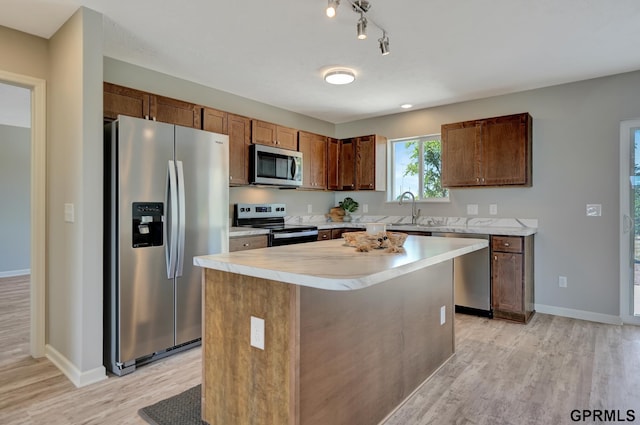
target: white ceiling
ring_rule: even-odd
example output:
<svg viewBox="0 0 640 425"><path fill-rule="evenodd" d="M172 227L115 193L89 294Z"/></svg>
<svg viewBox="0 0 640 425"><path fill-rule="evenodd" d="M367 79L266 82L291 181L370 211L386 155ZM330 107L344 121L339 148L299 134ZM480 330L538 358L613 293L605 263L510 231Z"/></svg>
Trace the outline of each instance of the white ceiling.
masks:
<svg viewBox="0 0 640 425"><path fill-rule="evenodd" d="M343 0L333 21L325 16L326 0L188 0L0 0L0 25L49 38L79 6L83 5L104 14L104 55L309 116L336 123L400 112L399 104L410 103L422 108L502 94L640 69L640 0L371 0L370 18L386 29L390 37L391 55L383 56L379 53L377 39L382 35L373 25L369 26L367 40L356 40L357 16ZM358 80L349 86L330 86L322 80L323 72L333 66L347 66L355 70Z"/></svg>

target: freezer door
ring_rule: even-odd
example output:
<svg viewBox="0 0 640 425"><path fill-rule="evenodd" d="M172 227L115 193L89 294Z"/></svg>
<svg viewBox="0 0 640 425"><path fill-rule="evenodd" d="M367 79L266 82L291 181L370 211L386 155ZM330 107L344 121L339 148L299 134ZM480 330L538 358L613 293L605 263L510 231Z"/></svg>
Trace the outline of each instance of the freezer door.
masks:
<svg viewBox="0 0 640 425"><path fill-rule="evenodd" d="M136 359L174 346L174 280L168 278L165 260L165 247L167 243L166 224L167 211L171 206L166 205L167 167L174 154L174 130L172 125L128 117L119 117L119 124L117 156L117 220L119 232L117 261L119 265L116 273L117 289L116 317L118 362L127 364ZM145 203L160 203L164 212L162 245L134 244L134 236L141 221L150 219L138 208ZM134 202L138 210L134 216Z"/></svg>
<svg viewBox="0 0 640 425"><path fill-rule="evenodd" d="M180 197L183 201L181 210L184 214L179 227L184 229L178 247L179 255L176 282L176 344L179 345L201 337L202 273L202 269L193 265L193 256L228 252L229 203L228 136L195 129L176 126L176 160L178 171L179 186L182 190Z"/></svg>

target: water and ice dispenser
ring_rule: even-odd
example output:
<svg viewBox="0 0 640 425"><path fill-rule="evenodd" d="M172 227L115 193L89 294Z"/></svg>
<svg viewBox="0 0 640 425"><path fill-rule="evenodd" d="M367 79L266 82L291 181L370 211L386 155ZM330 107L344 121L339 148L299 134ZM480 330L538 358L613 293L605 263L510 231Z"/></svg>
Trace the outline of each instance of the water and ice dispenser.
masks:
<svg viewBox="0 0 640 425"><path fill-rule="evenodd" d="M134 202L132 205L132 244L133 248L149 247L156 246L162 246L163 244L164 206L162 202Z"/></svg>

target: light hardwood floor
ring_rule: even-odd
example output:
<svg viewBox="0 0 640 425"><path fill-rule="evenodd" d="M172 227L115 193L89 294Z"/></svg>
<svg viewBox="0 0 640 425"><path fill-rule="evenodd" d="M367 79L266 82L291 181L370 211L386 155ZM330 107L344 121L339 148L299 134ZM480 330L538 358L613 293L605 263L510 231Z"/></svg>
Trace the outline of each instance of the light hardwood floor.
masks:
<svg viewBox="0 0 640 425"><path fill-rule="evenodd" d="M640 421L640 327L607 325L547 315L537 314L527 326L463 315L456 315L456 355L446 364L397 411L388 420L386 425L470 424L571 424L570 412L575 409L635 409L636 421ZM201 370L200 349L193 349L140 368L131 375L110 378L94 385L77 389L46 359L31 359L28 354L28 282L24 279L0 279L0 424L145 424L137 414L138 409L180 392L200 382Z"/></svg>

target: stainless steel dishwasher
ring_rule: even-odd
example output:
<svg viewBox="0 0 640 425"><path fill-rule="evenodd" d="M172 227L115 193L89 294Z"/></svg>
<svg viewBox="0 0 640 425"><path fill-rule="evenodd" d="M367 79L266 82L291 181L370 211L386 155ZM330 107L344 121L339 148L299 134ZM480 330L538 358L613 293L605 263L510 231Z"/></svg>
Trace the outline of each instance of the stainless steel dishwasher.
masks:
<svg viewBox="0 0 640 425"><path fill-rule="evenodd" d="M458 257L454 259L454 295L455 311L457 312L487 317L492 317L491 302L490 273L490 260L489 247ZM489 235L479 234L451 233L433 232L431 236L438 237L469 238L489 240Z"/></svg>

